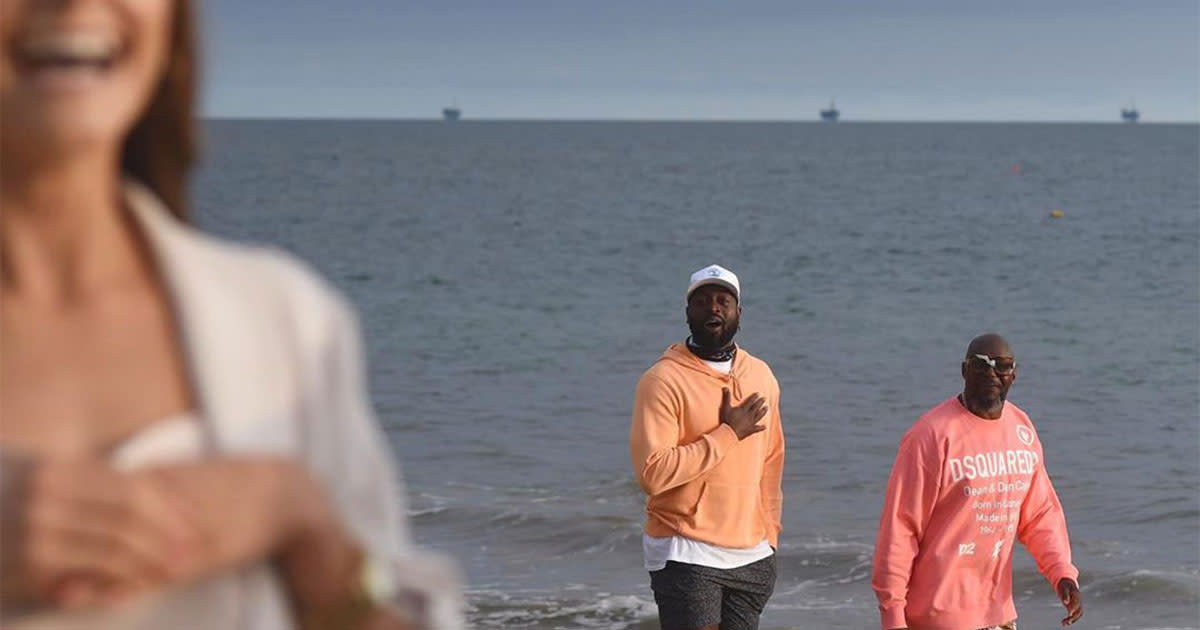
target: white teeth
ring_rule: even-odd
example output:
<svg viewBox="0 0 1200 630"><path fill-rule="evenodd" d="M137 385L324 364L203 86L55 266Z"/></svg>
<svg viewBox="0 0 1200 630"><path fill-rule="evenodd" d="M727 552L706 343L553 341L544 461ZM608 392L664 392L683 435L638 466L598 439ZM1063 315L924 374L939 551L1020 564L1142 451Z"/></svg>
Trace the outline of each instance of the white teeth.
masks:
<svg viewBox="0 0 1200 630"><path fill-rule="evenodd" d="M46 33L25 38L20 44L19 49L22 55L33 61L53 61L57 60L102 63L110 59L117 52L118 42L111 37L101 33L81 31L79 32L68 32Z"/></svg>

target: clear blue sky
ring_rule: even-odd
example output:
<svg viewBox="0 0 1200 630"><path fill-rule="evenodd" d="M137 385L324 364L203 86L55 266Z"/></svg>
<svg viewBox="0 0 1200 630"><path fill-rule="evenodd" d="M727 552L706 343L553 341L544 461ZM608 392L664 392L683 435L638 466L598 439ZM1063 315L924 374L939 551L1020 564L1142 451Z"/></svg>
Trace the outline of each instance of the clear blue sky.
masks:
<svg viewBox="0 0 1200 630"><path fill-rule="evenodd" d="M572 119L686 119L809 120L834 97L846 120L993 120L1112 121L1133 98L1147 121L1197 121L1200 117L1200 5L1196 0L1004 0L750 0L717 2L709 0L432 0L420 3L390 0L209 0L203 3L206 66L205 113L212 116L437 118L442 107L456 102L468 118Z"/></svg>

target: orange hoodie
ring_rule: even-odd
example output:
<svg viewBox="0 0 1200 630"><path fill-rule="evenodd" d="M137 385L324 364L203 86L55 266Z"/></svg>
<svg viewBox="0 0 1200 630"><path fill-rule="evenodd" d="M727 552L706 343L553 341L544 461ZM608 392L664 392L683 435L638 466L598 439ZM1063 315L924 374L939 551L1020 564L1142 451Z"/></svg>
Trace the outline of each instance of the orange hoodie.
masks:
<svg viewBox="0 0 1200 630"><path fill-rule="evenodd" d="M776 549L781 526L782 495L781 484L784 456L784 441L779 408L780 388L768 365L739 347L728 375L720 374L690 352L684 344L673 344L639 380L634 404L630 440L633 469L647 497L645 533L655 537L680 535L690 539L730 548L751 548L765 539ZM767 428L740 441L733 429L718 420L723 389L729 389L735 406L756 392L767 399L768 413L760 423Z"/></svg>

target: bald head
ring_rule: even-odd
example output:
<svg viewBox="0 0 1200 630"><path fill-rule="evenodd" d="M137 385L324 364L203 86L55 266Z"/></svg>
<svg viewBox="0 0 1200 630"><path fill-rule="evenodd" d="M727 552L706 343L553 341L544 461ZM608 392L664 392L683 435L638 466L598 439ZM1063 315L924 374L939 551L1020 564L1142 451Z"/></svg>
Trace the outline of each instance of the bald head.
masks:
<svg viewBox="0 0 1200 630"><path fill-rule="evenodd" d="M966 352L966 358L969 358L976 354L982 354L994 357L998 356L1011 357L1013 356L1011 348L1008 342L1001 335L994 333L988 333L976 337L970 343Z"/></svg>
<svg viewBox="0 0 1200 630"><path fill-rule="evenodd" d="M974 414L991 419L1000 418L1008 392L1016 377L1016 363L1009 344L1003 337L993 332L975 337L970 343L961 369L964 380L963 401ZM985 358L976 357L982 354Z"/></svg>

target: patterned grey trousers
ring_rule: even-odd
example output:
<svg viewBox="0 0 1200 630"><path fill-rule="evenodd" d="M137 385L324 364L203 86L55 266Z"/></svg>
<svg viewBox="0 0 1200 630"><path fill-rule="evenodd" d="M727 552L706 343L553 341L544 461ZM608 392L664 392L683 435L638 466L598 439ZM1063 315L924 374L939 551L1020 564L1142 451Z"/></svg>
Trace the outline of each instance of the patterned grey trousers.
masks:
<svg viewBox="0 0 1200 630"><path fill-rule="evenodd" d="M663 569L650 572L651 585L659 611L660 626L664 630L693 629L720 623L721 630L757 630L761 613L773 591L776 577L775 555L756 562L732 569L719 569L698 565L669 561Z"/></svg>

